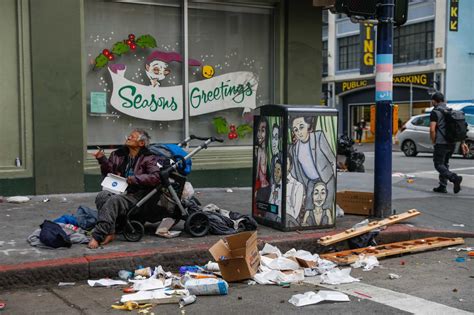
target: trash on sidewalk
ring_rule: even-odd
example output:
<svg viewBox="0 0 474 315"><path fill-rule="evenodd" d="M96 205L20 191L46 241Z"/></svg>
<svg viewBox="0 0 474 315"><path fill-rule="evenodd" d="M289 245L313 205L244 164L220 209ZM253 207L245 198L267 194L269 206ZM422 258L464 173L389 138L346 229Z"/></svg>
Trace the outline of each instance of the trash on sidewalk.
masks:
<svg viewBox="0 0 474 315"><path fill-rule="evenodd" d="M397 274L391 273L387 276L390 277L388 278L392 280L401 278L401 276Z"/></svg>
<svg viewBox="0 0 474 315"><path fill-rule="evenodd" d="M179 303L181 307L184 306L191 304L195 302L197 298L196 295L189 295L181 298Z"/></svg>
<svg viewBox="0 0 474 315"><path fill-rule="evenodd" d="M303 294L297 294L292 296L288 302L298 307L309 305L316 304L323 301L332 301L345 302L350 301L349 296L341 292L324 290L321 290L317 293L310 291Z"/></svg>
<svg viewBox="0 0 474 315"><path fill-rule="evenodd" d="M136 302L132 301L129 301L121 305L112 305L110 306L114 309L121 310L126 310L130 311L138 309L149 308L150 308L154 305L150 304L140 304Z"/></svg>
<svg viewBox="0 0 474 315"><path fill-rule="evenodd" d="M171 228L175 225L176 221L175 219L171 218L164 218L161 222L157 228L155 232L155 235L166 238L171 238L178 237L181 233L181 231L170 231Z"/></svg>
<svg viewBox="0 0 474 315"><path fill-rule="evenodd" d="M342 284L346 283L359 282L360 280L351 276L350 277L351 268L340 269L338 268L334 268L321 275L321 282L323 283L335 285Z"/></svg>
<svg viewBox="0 0 474 315"><path fill-rule="evenodd" d="M229 188L230 189L226 189L227 194L228 193L232 193L233 191L233 190Z"/></svg>
<svg viewBox="0 0 474 315"><path fill-rule="evenodd" d="M31 200L29 199L31 198L24 196L14 196L6 198L6 201L9 203L15 203L19 204L21 203L25 203Z"/></svg>
<svg viewBox="0 0 474 315"><path fill-rule="evenodd" d="M338 234L321 237L318 241L318 243L324 246L330 245L353 237L363 234L380 227L396 223L400 221L408 219L421 214L418 210L412 209L404 213L393 215L388 218L378 221L372 221L366 226L354 229L354 227Z"/></svg>
<svg viewBox="0 0 474 315"><path fill-rule="evenodd" d="M73 286L77 283L73 282L59 282L58 285L59 287L66 286Z"/></svg>
<svg viewBox="0 0 474 315"><path fill-rule="evenodd" d="M127 281L129 279L133 277L134 273L130 271L124 270L120 270L118 274L119 278L122 280Z"/></svg>
<svg viewBox="0 0 474 315"><path fill-rule="evenodd" d="M457 227L465 227L465 225L463 224L452 224L452 226Z"/></svg>
<svg viewBox="0 0 474 315"><path fill-rule="evenodd" d="M355 249L325 254L321 255L321 258L327 259L342 265L351 264L358 260L360 254L370 255L379 258L413 252L418 252L438 248L456 245L457 244L464 244L464 238L454 238L432 237L431 238L411 240L380 245L378 246Z"/></svg>
<svg viewBox="0 0 474 315"><path fill-rule="evenodd" d="M121 280L105 279L101 279L97 280L89 280L87 281L90 287L108 287L118 285L127 285L127 282Z"/></svg>
<svg viewBox="0 0 474 315"><path fill-rule="evenodd" d="M453 250L454 248L457 252L464 251L473 251L474 249L473 247L467 247L459 248L453 247L449 247L448 250Z"/></svg>
<svg viewBox="0 0 474 315"><path fill-rule="evenodd" d="M374 256L370 255L360 254L357 259L352 265L351 263L351 267L356 268L364 267L363 268L364 271L369 271L373 269L374 267L379 266L379 262L377 258Z"/></svg>
<svg viewBox="0 0 474 315"><path fill-rule="evenodd" d="M152 275L152 271L150 267L145 267L147 268L141 268L134 271L134 276L138 276L149 277Z"/></svg>
<svg viewBox="0 0 474 315"><path fill-rule="evenodd" d="M166 294L164 289L156 289L158 290L145 291L141 291L131 294L127 294L122 296L120 300L121 303L131 302L130 301L146 303L163 304L178 304L182 296L171 296Z"/></svg>
<svg viewBox="0 0 474 315"><path fill-rule="evenodd" d="M6 305L6 303L4 302L0 302L0 310L1 310L5 309Z"/></svg>
<svg viewBox="0 0 474 315"><path fill-rule="evenodd" d="M132 285L132 289L136 291L144 291L160 289L164 288L171 285L171 279L167 279L165 280L161 279L157 279L152 277L144 280L129 280L129 281L134 284Z"/></svg>
<svg viewBox="0 0 474 315"><path fill-rule="evenodd" d="M257 245L257 231L252 232L244 232L233 235L227 236L216 243L209 249L209 251L218 265L223 278L227 281L231 282L249 279L256 274L257 271L260 264L260 257Z"/></svg>
<svg viewBox="0 0 474 315"><path fill-rule="evenodd" d="M206 278L204 279L189 279L184 283L184 287L188 290L191 295L197 295L195 296L204 295L228 295L228 287L229 287L227 282L221 279Z"/></svg>

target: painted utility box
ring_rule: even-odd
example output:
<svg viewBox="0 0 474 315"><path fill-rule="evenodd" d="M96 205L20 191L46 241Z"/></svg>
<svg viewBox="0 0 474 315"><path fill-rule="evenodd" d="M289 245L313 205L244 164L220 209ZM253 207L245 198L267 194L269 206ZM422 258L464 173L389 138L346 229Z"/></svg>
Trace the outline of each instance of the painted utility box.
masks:
<svg viewBox="0 0 474 315"><path fill-rule="evenodd" d="M266 105L259 108L254 118L253 157L253 172L252 209L253 217L261 224L283 230L326 228L335 226L336 169L337 124L338 110L322 106L306 106L302 107L287 105Z"/></svg>

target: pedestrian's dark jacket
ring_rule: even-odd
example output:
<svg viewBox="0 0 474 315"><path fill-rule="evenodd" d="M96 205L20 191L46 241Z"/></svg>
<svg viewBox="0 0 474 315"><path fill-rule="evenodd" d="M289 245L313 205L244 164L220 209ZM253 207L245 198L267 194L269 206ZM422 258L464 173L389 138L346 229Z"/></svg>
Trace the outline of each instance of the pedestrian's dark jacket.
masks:
<svg viewBox="0 0 474 315"><path fill-rule="evenodd" d="M140 188L146 188L142 186L152 187L158 185L160 181L159 174L159 168L157 165L157 157L150 151L143 146L136 157L136 161L133 170L134 175L131 178L131 186L135 186L135 189ZM129 151L128 147L124 146L111 153L108 159L104 156L98 160L101 170L102 176L107 176L108 173L112 173L120 176L124 176L126 166L127 166L129 155Z"/></svg>

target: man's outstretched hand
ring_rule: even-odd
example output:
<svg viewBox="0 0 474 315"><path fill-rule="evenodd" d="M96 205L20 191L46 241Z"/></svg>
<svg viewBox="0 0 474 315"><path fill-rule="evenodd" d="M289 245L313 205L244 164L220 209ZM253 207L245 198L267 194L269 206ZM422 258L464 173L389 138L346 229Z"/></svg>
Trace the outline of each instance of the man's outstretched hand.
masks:
<svg viewBox="0 0 474 315"><path fill-rule="evenodd" d="M98 151L92 154L96 159L99 159L105 156L104 151L102 150L98 150Z"/></svg>
<svg viewBox="0 0 474 315"><path fill-rule="evenodd" d="M464 156L468 154L469 150L469 146L465 143L462 143L461 146L462 152Z"/></svg>

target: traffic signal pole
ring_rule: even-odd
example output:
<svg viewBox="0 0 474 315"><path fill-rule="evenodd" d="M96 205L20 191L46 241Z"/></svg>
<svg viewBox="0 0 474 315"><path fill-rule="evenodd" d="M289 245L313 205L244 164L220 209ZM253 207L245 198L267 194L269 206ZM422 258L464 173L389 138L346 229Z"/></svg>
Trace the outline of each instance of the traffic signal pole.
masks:
<svg viewBox="0 0 474 315"><path fill-rule="evenodd" d="M393 83L393 28L394 6L394 0L380 0L379 4L377 32L376 78L376 122L375 145L374 189L374 216L381 218L386 218L392 214L391 204L392 194L392 111L393 91L392 87Z"/></svg>

